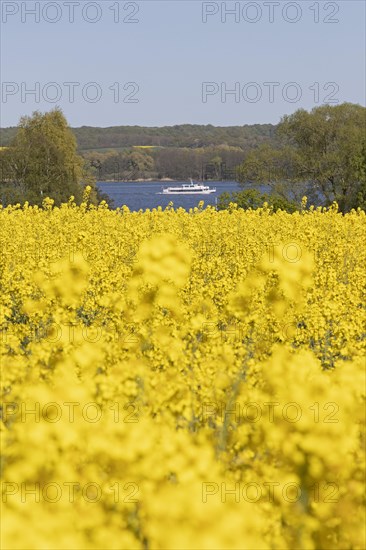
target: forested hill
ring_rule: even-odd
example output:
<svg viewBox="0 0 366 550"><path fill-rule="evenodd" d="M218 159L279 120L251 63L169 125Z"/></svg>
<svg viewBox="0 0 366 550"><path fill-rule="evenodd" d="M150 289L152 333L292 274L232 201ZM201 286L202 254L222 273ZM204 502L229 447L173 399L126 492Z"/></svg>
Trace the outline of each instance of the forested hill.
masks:
<svg viewBox="0 0 366 550"><path fill-rule="evenodd" d="M196 148L223 145L238 147L246 150L265 142L274 140L276 126L271 124L261 124L224 127L217 127L210 125L193 125L187 124L174 126L156 127L128 126L118 126L106 128L90 127L86 126L72 129L77 139L79 151L114 149L136 146L181 147ZM15 135L16 127L0 129L0 146L7 146Z"/></svg>

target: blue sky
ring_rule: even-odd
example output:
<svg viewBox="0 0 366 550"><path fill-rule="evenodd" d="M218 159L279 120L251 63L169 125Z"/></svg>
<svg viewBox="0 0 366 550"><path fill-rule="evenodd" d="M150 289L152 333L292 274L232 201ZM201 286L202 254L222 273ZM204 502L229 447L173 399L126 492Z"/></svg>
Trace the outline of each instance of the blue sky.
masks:
<svg viewBox="0 0 366 550"><path fill-rule="evenodd" d="M347 101L364 104L365 86L365 2L348 0L339 2L320 1L234 2L169 1L58 1L21 2L1 0L1 126L17 125L20 116L37 110L46 111L59 104L72 126L157 125L191 124L236 125L271 122L276 124L282 115L290 113L301 107L308 109L321 104Z"/></svg>

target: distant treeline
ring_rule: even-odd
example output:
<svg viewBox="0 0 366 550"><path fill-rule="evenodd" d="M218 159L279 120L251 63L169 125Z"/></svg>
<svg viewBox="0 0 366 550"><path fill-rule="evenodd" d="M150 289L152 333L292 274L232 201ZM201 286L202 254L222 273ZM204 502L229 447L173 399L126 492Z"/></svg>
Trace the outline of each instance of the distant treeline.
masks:
<svg viewBox="0 0 366 550"><path fill-rule="evenodd" d="M275 139L276 126L269 124L262 124L224 127L217 127L210 125L195 125L185 124L180 125L160 127L118 126L106 128L90 127L86 126L72 129L77 141L79 151L127 148L135 146L174 147L185 148L200 148L218 145L225 145L247 149ZM0 144L7 147L16 133L16 127L0 129Z"/></svg>
<svg viewBox="0 0 366 550"><path fill-rule="evenodd" d="M117 181L133 181L141 179L161 179L186 180L190 178L202 180L235 180L237 175L237 168L243 161L246 153L239 147L225 145L194 149L173 147L161 148L128 148L122 151L110 150L106 152L94 151L88 151L81 154L92 169L97 180L102 181L108 180Z"/></svg>
<svg viewBox="0 0 366 550"><path fill-rule="evenodd" d="M266 144L276 147L279 141L276 135L276 126L269 124L262 124L226 127L217 127L210 125L191 125L187 124L160 128L156 127L122 126L106 128L84 127L71 129L75 136L79 153L85 158L97 180L113 180L164 179L185 180L189 178L211 180L236 179L236 170L250 151ZM0 129L0 143L4 148L10 144L16 133L16 128Z"/></svg>

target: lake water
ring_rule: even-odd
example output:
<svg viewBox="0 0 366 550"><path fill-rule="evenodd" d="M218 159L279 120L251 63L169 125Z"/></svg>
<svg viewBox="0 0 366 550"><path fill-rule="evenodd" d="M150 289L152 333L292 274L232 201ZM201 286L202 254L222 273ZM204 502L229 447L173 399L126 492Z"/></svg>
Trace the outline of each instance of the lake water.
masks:
<svg viewBox="0 0 366 550"><path fill-rule="evenodd" d="M163 187L180 185L187 182L121 182L98 182L97 185L100 190L108 195L114 202L111 206L115 208L125 205L128 206L131 211L135 211L155 208L159 206L166 207L171 200L174 204L175 208L181 207L188 209L197 206L202 199L205 205L216 205L217 198L224 192L230 192L239 191L240 187L238 183L234 181L221 181L217 182L211 181L206 184L217 189L216 192L208 195L159 195Z"/></svg>

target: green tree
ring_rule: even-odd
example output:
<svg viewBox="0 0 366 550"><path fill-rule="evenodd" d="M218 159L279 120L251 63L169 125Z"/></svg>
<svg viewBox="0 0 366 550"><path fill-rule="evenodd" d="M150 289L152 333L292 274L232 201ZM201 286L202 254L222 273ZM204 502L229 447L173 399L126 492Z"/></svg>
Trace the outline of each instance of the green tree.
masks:
<svg viewBox="0 0 366 550"><path fill-rule="evenodd" d="M13 190L15 195L19 195L33 204L41 204L43 199L48 196L54 199L56 204L67 201L72 194L77 201L81 200L83 188L81 184L83 181L89 185L93 182L90 172L84 170L84 161L77 153L76 140L61 110L56 109L44 114L35 111L31 117L21 117L17 132L10 146L1 157L2 171L2 188Z"/></svg>
<svg viewBox="0 0 366 550"><path fill-rule="evenodd" d="M209 164L213 166L214 170L214 178L217 179L221 178L221 170L222 162L222 157L218 155L217 155L210 159L210 160Z"/></svg>
<svg viewBox="0 0 366 550"><path fill-rule="evenodd" d="M295 202L275 194L260 193L256 188L232 193L225 192L220 195L218 203L218 209L221 210L229 208L230 203L234 203L244 210L261 208L266 203L273 208L273 211L282 210L292 213L299 209L299 205Z"/></svg>
<svg viewBox="0 0 366 550"><path fill-rule="evenodd" d="M131 179L137 179L153 171L155 166L154 160L151 155L147 153L142 151L137 150L130 152L126 155L126 161L127 169L131 172L132 176Z"/></svg>
<svg viewBox="0 0 366 550"><path fill-rule="evenodd" d="M245 161L238 170L239 181L243 182L247 181L286 185L293 190L297 183L308 183L313 190L319 191L329 203L336 200L340 208L344 212L358 205L358 197L365 185L366 178L365 161L365 135L366 109L359 105L346 103L336 106L326 105L314 108L311 112L300 109L291 115L283 117L277 131L282 140L282 145L277 148L263 146L249 153Z"/></svg>

